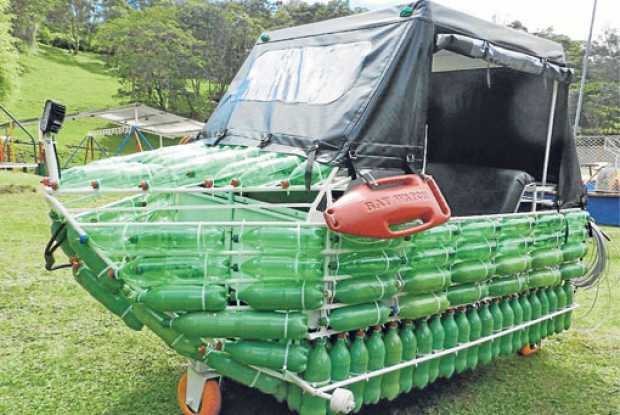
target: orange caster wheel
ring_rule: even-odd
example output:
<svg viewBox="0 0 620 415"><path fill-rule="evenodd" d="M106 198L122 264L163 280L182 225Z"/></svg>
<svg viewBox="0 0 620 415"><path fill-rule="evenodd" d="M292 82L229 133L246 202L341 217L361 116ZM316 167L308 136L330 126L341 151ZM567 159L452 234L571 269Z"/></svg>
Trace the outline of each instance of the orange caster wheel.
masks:
<svg viewBox="0 0 620 415"><path fill-rule="evenodd" d="M183 415L217 415L220 413L221 405L221 394L219 384L216 380L209 380L205 383L202 394L202 399L199 411L195 412L185 403L188 379L187 374L183 374L179 382L177 389L177 395L178 403Z"/></svg>
<svg viewBox="0 0 620 415"><path fill-rule="evenodd" d="M541 348L537 345L535 344L533 345L527 345L522 347L519 352L520 355L526 357L533 355L538 352L539 348Z"/></svg>

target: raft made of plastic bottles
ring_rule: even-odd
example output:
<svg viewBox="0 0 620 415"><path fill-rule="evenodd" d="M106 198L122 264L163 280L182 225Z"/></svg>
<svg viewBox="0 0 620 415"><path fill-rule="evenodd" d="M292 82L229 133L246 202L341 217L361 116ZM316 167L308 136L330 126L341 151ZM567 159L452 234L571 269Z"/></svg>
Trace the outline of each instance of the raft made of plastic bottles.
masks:
<svg viewBox="0 0 620 415"><path fill-rule="evenodd" d="M410 237L386 240L355 237L332 232L319 222L310 220L308 211L316 208L295 189L305 187L307 165L301 157L239 147L213 148L191 143L183 157L166 151L119 160L129 166L126 177L114 176L112 165L102 162L89 171L87 166L66 174L58 189L58 195L87 194L91 201L105 200L106 204L76 209L73 202L65 206L52 196L52 231L59 246L72 261L76 282L135 331L147 326L169 346L198 366L271 394L302 415L348 412L422 388L438 380L490 363L493 359L537 348L542 339L568 329L573 308L573 280L588 272L583 261L588 249L588 214L580 210L458 218ZM311 196L321 193L320 184L331 177L331 168L316 163L310 176ZM126 188L132 195L108 204L107 187L115 192ZM177 169L178 174L165 176L163 172Z"/></svg>

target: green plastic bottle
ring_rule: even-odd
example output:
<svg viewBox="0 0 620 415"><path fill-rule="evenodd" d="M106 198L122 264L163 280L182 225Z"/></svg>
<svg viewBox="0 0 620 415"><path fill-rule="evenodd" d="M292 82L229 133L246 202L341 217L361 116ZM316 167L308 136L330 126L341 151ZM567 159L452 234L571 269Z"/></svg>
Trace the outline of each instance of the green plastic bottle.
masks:
<svg viewBox="0 0 620 415"><path fill-rule="evenodd" d="M325 229L318 227L296 226L284 227L286 226L278 227L267 226L265 227L243 229L235 238L244 248L258 249L263 250L268 253L271 251L301 251L307 253L318 253L324 249L325 241Z"/></svg>
<svg viewBox="0 0 620 415"><path fill-rule="evenodd" d="M506 218L502 219L499 225L499 238L518 237L529 234L532 230L535 221L534 217L530 216L520 216L522 217Z"/></svg>
<svg viewBox="0 0 620 415"><path fill-rule="evenodd" d="M517 237L512 238L502 239L497 242L496 249L496 255L503 257L518 257L527 253L528 247L530 240L529 238Z"/></svg>
<svg viewBox="0 0 620 415"><path fill-rule="evenodd" d="M391 309L386 305L382 303L372 303L368 304L362 304L338 308L331 311L328 320L320 319L321 324L328 323L333 330L340 332L354 330L359 328L366 327L373 325L383 324L388 320Z"/></svg>
<svg viewBox="0 0 620 415"><path fill-rule="evenodd" d="M369 358L368 371L373 371L383 368L385 364L386 351L382 336L382 330L381 326L373 326L372 333L366 344L368 351ZM381 395L382 376L376 376L369 379L366 385L364 396L364 404L374 404L380 401Z"/></svg>
<svg viewBox="0 0 620 415"><path fill-rule="evenodd" d="M300 345L288 343L251 341L226 342L224 350L229 353L236 360L242 363L278 370L284 369L296 373L304 372L307 368L308 356L308 349Z"/></svg>
<svg viewBox="0 0 620 415"><path fill-rule="evenodd" d="M229 185L232 179L239 176L239 173L254 167L258 163L277 158L280 154L272 152L268 152L259 156L250 158L232 163L221 169L216 173L210 177L203 178L208 181L210 180L214 186L224 186Z"/></svg>
<svg viewBox="0 0 620 415"><path fill-rule="evenodd" d="M220 311L224 310L227 304L228 290L223 286L211 284L212 285L203 284L205 285L179 285L181 286L170 285L152 288L144 291L138 296L137 301L145 304L156 311L165 312L212 311Z"/></svg>
<svg viewBox="0 0 620 415"><path fill-rule="evenodd" d="M481 336L484 337L491 336L494 332L494 324L495 324L493 316L490 310L489 302L485 300L480 309L479 315L481 323ZM494 353L494 346L493 341L486 341L479 346L479 362L482 364L488 364L492 361Z"/></svg>
<svg viewBox="0 0 620 415"><path fill-rule="evenodd" d="M387 367L395 365L400 363L402 359L403 346L398 331L398 324L395 322L390 322L386 333L384 337L385 355L385 366ZM393 400L400 394L400 371L398 370L383 375L382 384L382 390L381 397L384 399Z"/></svg>
<svg viewBox="0 0 620 415"><path fill-rule="evenodd" d="M217 351L212 351L206 355L206 363L213 369L224 376L247 386L251 385L264 393L271 394L279 398L286 397L286 383L280 380L260 372L248 366L239 363L233 360L230 356L225 353ZM323 402L327 402L319 398L316 398ZM312 412L313 413L321 413L319 412Z"/></svg>
<svg viewBox="0 0 620 415"><path fill-rule="evenodd" d="M463 284L450 287L447 291L447 297L452 307L461 305L474 303L487 296L488 294L488 286L483 283L471 283L469 284Z"/></svg>
<svg viewBox="0 0 620 415"><path fill-rule="evenodd" d="M416 358L417 348L417 343L416 336L413 331L413 324L409 319L403 322L399 335L402 343L402 362L410 361ZM402 369L400 372L400 393L407 393L411 390L413 386L414 366L410 366Z"/></svg>
<svg viewBox="0 0 620 415"><path fill-rule="evenodd" d="M399 288L398 281L394 275L390 274L385 274L368 277L352 278L347 280L339 281L335 286L334 298L335 302L347 304L359 304L377 301L391 297L398 292Z"/></svg>
<svg viewBox="0 0 620 415"><path fill-rule="evenodd" d="M478 260L471 261L464 261L453 266L451 270L451 276L452 282L461 284L479 282L489 278L494 270L490 263Z"/></svg>
<svg viewBox="0 0 620 415"><path fill-rule="evenodd" d="M331 363L331 379L333 382L347 379L349 377L351 369L351 356L346 343L346 333L341 333L337 335L336 339L329 352ZM328 408L328 414L335 414L337 413Z"/></svg>
<svg viewBox="0 0 620 415"><path fill-rule="evenodd" d="M64 188L74 188L89 187L92 181L97 181L100 187L111 188L125 188L137 186L143 180L151 180L153 172L150 166L134 162L120 162L116 165L109 164L93 164L85 166L74 167L63 171L60 185Z"/></svg>
<svg viewBox="0 0 620 415"><path fill-rule="evenodd" d="M479 339L482 335L482 323L478 312L477 307L473 306L468 309L467 314L467 318L469 323L470 329L470 341L474 341ZM477 367L479 359L479 350L480 346L476 345L469 348L468 350L466 367L471 370L473 370Z"/></svg>
<svg viewBox="0 0 620 415"><path fill-rule="evenodd" d="M189 337L229 338L234 337L259 340L282 339L300 339L306 336L308 330L307 315L300 313L289 313L244 311L224 311L215 313L207 312L196 312L183 314L171 320L170 326Z"/></svg>
<svg viewBox="0 0 620 415"><path fill-rule="evenodd" d="M529 322L532 318L532 308L528 298L527 294L524 294L519 297L519 301L523 312L523 322ZM530 345L530 339L531 325L523 330L522 335L522 346Z"/></svg>
<svg viewBox="0 0 620 415"><path fill-rule="evenodd" d="M417 248L430 248L438 246L445 246L449 245L458 229L454 224L448 223L443 225L431 228L423 232L417 233L412 235L411 238L412 245Z"/></svg>
<svg viewBox="0 0 620 415"><path fill-rule="evenodd" d="M417 267L407 270L401 272L401 277L404 283L403 291L410 293L416 296L427 294L443 290L449 286L451 281L450 271L432 266L430 267Z"/></svg>
<svg viewBox="0 0 620 415"><path fill-rule="evenodd" d="M547 247L535 250L531 253L532 257L532 265L533 269L537 270L559 265L562 261L563 256L561 249L551 248L545 248Z"/></svg>
<svg viewBox="0 0 620 415"><path fill-rule="evenodd" d="M520 303L517 295L513 295L510 300L510 306L514 313L514 326L519 325L523 323L523 309ZM519 330L513 333L513 345L512 349L513 353L519 351L523 345L523 336L524 330Z"/></svg>
<svg viewBox="0 0 620 415"><path fill-rule="evenodd" d="M222 228L208 226L190 225L177 225L157 226L142 225L138 223L125 227L123 232L126 239L125 243L126 255L134 256L141 255L166 255L201 254L207 251L218 251L224 249L225 232Z"/></svg>
<svg viewBox="0 0 620 415"><path fill-rule="evenodd" d="M399 302L399 316L402 318L414 320L443 312L449 308L450 304L445 294L440 294L433 293L416 296L408 295L400 297Z"/></svg>
<svg viewBox="0 0 620 415"><path fill-rule="evenodd" d="M207 255L199 256L152 257L137 258L126 263L117 272L118 278L132 283L142 288L166 285L201 285L206 282L224 282L230 273L229 258L218 255Z"/></svg>
<svg viewBox="0 0 620 415"><path fill-rule="evenodd" d="M132 311L131 305L125 297L119 294L114 294L104 287L100 279L86 266L81 266L74 274L76 281L92 296L110 311L121 318L127 326L137 331L141 330L143 326L142 322L138 320Z"/></svg>
<svg viewBox="0 0 620 415"><path fill-rule="evenodd" d="M582 277L586 271L586 266L581 262L576 262L574 263L562 264L560 268L560 272L562 280L568 280Z"/></svg>
<svg viewBox="0 0 620 415"><path fill-rule="evenodd" d="M503 314L499 305L500 299L495 299L491 306L490 311L493 318L493 332L498 333L502 331L503 327ZM502 336L492 341L493 348L492 349L492 355L494 359L500 355L501 347L500 348Z"/></svg>
<svg viewBox="0 0 620 415"><path fill-rule="evenodd" d="M287 188L286 187L294 185L304 185L306 172L307 167L305 162L299 164L288 176L282 183L283 187ZM312 170L311 183L315 184L327 178L332 168L331 166L326 165L315 162L314 161Z"/></svg>
<svg viewBox="0 0 620 415"><path fill-rule="evenodd" d="M456 313L455 321L458 328L458 344L464 344L470 342L471 329L470 324L464 309L462 309ZM457 352L455 362L455 372L458 374L463 373L467 369L468 365L468 356L472 349L465 349Z"/></svg>
<svg viewBox="0 0 620 415"><path fill-rule="evenodd" d="M548 297L544 289L540 289L537 293L541 304L541 316L545 316L549 314L549 302ZM540 324L541 336L542 339L546 338L549 334L547 328L548 330L548 321L545 320Z"/></svg>
<svg viewBox="0 0 620 415"><path fill-rule="evenodd" d="M556 311L558 306L558 300L557 296L553 287L549 287L544 290L547 296L549 304L549 313L552 313ZM555 318L547 320L547 330L548 336L555 334Z"/></svg>
<svg viewBox="0 0 620 415"><path fill-rule="evenodd" d="M323 261L316 258L303 258L298 255L293 257L289 256L258 256L252 257L241 264L240 269L243 273L260 278L263 280L280 280L284 279L291 280L315 280L320 279L323 275Z"/></svg>
<svg viewBox="0 0 620 415"><path fill-rule="evenodd" d="M432 353L433 347L433 340L431 331L428 324L427 319L420 319L417 323L415 332L418 349L417 350L417 357L419 358ZM429 377L430 361L426 361L417 365L413 374L413 384L418 389L424 389L429 383Z"/></svg>
<svg viewBox="0 0 620 415"><path fill-rule="evenodd" d="M572 306L574 302L574 287L570 282L566 282L563 287L566 294L566 299L567 297L566 303L567 307ZM564 330L568 330L571 326L572 316L572 311L568 311L570 312L564 314Z"/></svg>
<svg viewBox="0 0 620 415"><path fill-rule="evenodd" d="M235 162L249 158L254 158L260 153L260 149L256 148L232 149L217 152L203 157L194 157L186 159L182 162L178 162L167 166L167 168L155 170L153 181L157 184L167 184L182 185L192 183L201 182L207 177L212 177L224 168Z"/></svg>
<svg viewBox="0 0 620 415"><path fill-rule="evenodd" d="M246 303L256 310L313 310L322 306L324 299L324 292L322 283L285 281L271 282L264 282L260 281L246 286L240 287L237 291L237 299Z"/></svg>
<svg viewBox="0 0 620 415"><path fill-rule="evenodd" d="M557 299L557 310L565 309L567 305L567 298L565 290L562 286L558 286L551 289L555 291ZM564 326L565 314L558 316L554 318L555 333L559 333L564 331Z"/></svg>
<svg viewBox="0 0 620 415"><path fill-rule="evenodd" d="M532 320L536 320L542 316L542 305L536 292L536 290L531 290L528 298L531 305L532 313ZM537 323L530 326L530 331L529 335L530 345L536 344L540 342L542 337L541 327L541 323Z"/></svg>
<svg viewBox="0 0 620 415"><path fill-rule="evenodd" d="M563 257L563 261L566 262L574 261L584 257L587 251L587 245L581 242L575 243L570 243L563 245L561 249Z"/></svg>
<svg viewBox="0 0 620 415"><path fill-rule="evenodd" d="M190 339L176 331L168 327L166 323L166 316L149 309L142 304L134 304L132 308L132 313L138 321L145 325L164 341L167 345L173 349L178 353L192 359L200 359L204 356L200 355L199 349L202 343L199 339Z"/></svg>
<svg viewBox="0 0 620 415"><path fill-rule="evenodd" d="M476 219L471 221L464 221L459 223L459 232L461 238L471 240L491 240L496 238L497 224L493 219L484 220Z"/></svg>
<svg viewBox="0 0 620 415"><path fill-rule="evenodd" d="M355 338L351 346L350 354L351 358L351 376L357 376L368 372L369 354L364 340L365 334L363 330L358 330L356 333ZM355 404L355 412L358 412L361 408L364 402L365 389L367 381L361 381L353 384L349 387L354 396Z"/></svg>
<svg viewBox="0 0 620 415"><path fill-rule="evenodd" d="M459 238L457 241L454 257L457 260L467 261L468 260L480 260L487 261L491 260L494 254L494 248L495 242L491 240L471 240Z"/></svg>
<svg viewBox="0 0 620 415"><path fill-rule="evenodd" d="M431 318L430 327L433 343L433 352L438 352L444 349L445 336L445 332L439 315L435 315ZM439 376L440 370L440 358L435 358L430 360L429 373L429 383L433 383Z"/></svg>
<svg viewBox="0 0 620 415"><path fill-rule="evenodd" d="M559 269L544 269L529 273L528 278L528 288L543 288L548 286L555 285L560 283L562 279L561 273Z"/></svg>
<svg viewBox="0 0 620 415"><path fill-rule="evenodd" d="M507 299L503 299L500 304L502 315L503 329L505 330L511 328L514 324L514 312L511 307ZM511 355L513 352L513 333L504 335L500 339L500 355Z"/></svg>
<svg viewBox="0 0 620 415"><path fill-rule="evenodd" d="M373 276L377 274L385 274L399 271L404 264L402 258L395 252L384 251L377 254L359 253L344 254L339 256L336 262L331 263L330 267L335 270L334 274L340 275L369 276Z"/></svg>
<svg viewBox="0 0 620 415"><path fill-rule="evenodd" d="M496 258L496 274L502 276L507 275L511 275L521 273L526 271L530 268L532 260L530 256L523 254L525 255L511 256L504 256Z"/></svg>
<svg viewBox="0 0 620 415"><path fill-rule="evenodd" d="M408 261L412 266L423 267L430 267L432 266L442 268L449 265L453 248L449 246L436 246L438 247L424 248L415 248L408 253Z"/></svg>
<svg viewBox="0 0 620 415"><path fill-rule="evenodd" d="M459 328L456 323L454 316L454 310L450 310L443 315L442 322L445 334L444 345L444 349L456 347L458 343L459 333ZM451 378L455 371L456 354L452 353L440 358L439 377Z"/></svg>
<svg viewBox="0 0 620 415"><path fill-rule="evenodd" d="M291 173L301 162L300 158L296 156L287 156L268 160L258 163L254 167L244 171L238 177L231 180L231 185L250 186L258 186L271 183L276 183L286 179Z"/></svg>
<svg viewBox="0 0 620 415"><path fill-rule="evenodd" d="M330 382L331 374L331 360L326 348L326 340L320 337L316 342L309 355L307 368L303 375L304 379L308 382L316 386L323 386ZM302 400L300 410L300 415L325 415L327 411L327 401L319 397L307 393L302 396Z"/></svg>
<svg viewBox="0 0 620 415"><path fill-rule="evenodd" d="M540 215L536 217L535 230L538 232L551 233L563 230L565 222L564 216L559 213L550 214Z"/></svg>

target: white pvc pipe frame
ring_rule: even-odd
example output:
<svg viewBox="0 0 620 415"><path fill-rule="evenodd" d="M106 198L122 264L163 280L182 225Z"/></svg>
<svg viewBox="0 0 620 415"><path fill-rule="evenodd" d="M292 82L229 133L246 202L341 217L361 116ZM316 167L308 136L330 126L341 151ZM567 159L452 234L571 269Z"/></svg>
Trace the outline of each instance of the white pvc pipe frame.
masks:
<svg viewBox="0 0 620 415"><path fill-rule="evenodd" d="M573 311L579 307L579 304L574 304L569 307L564 308L548 314L537 319L526 322L494 334L480 338L476 340L461 344L451 348L425 355L419 358L400 363L395 365L372 371L340 381L316 388L296 375L289 372L281 373L273 370L252 366L253 368L266 374L287 382L291 382L295 384L305 391L313 395L327 400L331 400L331 396L328 392L362 381L367 381L371 378L384 375L391 372L413 366L470 348L521 330L536 324L552 319L556 317Z"/></svg>
<svg viewBox="0 0 620 415"><path fill-rule="evenodd" d="M310 383L289 372L281 373L273 370L251 366L256 370L285 381L294 383L306 392L323 399L329 400L333 397L328 392L368 379L435 359L487 342L575 310L579 306L576 304L571 306L531 321L526 322L503 331L438 352L429 354L416 359L356 376L318 388L313 387ZM162 222L140 223L141 225L160 226L203 224L230 226L247 226L254 225L261 226L296 225L322 227L327 225L323 222L281 221L263 221L245 222L221 221L219 222ZM135 222L87 223L81 224L72 216L70 211L48 191L44 195L54 209L64 216L68 223L81 235L86 235L84 227L98 227L121 226ZM251 191L285 191L281 188L267 188L263 187L242 189L229 187L217 189L168 188L152 189L158 192L185 193L211 193L234 192L239 193ZM332 174L327 182L314 190L319 190L318 200L336 187L331 183L336 174ZM532 211L516 213L492 215L479 215L475 218L486 218L509 217L531 215ZM117 265L102 252L96 248L92 247L109 268L116 269ZM277 208L279 204L270 204L261 203L253 205L240 205L235 208ZM106 193L143 193L143 191L128 189L107 189ZM553 121L551 118L545 157L545 174L548 157ZM84 190L75 189L58 193L84 193ZM470 217L453 217L452 221L459 221L474 218ZM553 211L535 212L540 215L556 213ZM553 114L556 92L555 87L551 114ZM302 190L302 186L298 186L287 190ZM86 191L99 192L100 190L91 189ZM92 208L93 212L97 212L98 208ZM572 211L577 209L566 209Z"/></svg>

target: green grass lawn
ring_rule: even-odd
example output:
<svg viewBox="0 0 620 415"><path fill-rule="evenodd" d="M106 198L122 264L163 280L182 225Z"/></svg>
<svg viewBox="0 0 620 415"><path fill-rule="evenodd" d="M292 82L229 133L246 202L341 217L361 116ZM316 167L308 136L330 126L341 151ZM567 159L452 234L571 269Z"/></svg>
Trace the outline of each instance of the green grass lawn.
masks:
<svg viewBox="0 0 620 415"><path fill-rule="evenodd" d="M169 350L150 331L132 332L116 317L109 313L73 281L70 271L64 270L51 273L44 271L42 252L49 235L48 209L41 194L36 192L37 177L18 173L0 172L0 335L0 414L178 414L175 389L177 381L184 369L184 361ZM579 292L577 300L581 305L573 329L547 341L541 352L530 358L511 357L447 381L441 381L422 392L414 392L391 403L368 408L363 414L477 414L599 414L603 415L620 414L620 289L618 282L620 271L620 241L611 245L612 265L608 280L601 289L594 310L587 312L596 293L592 291ZM224 414L287 414L285 407L255 391L224 382ZM620 240L620 228L606 228L611 237Z"/></svg>
<svg viewBox="0 0 620 415"><path fill-rule="evenodd" d="M2 103L19 119L40 117L45 99L52 98L66 105L68 113L97 110L115 107L129 103L118 96L119 82L105 65L100 56L92 53L82 52L76 56L65 50L40 44L37 49L20 56L21 73L18 92L7 102ZM90 130L114 126L104 121L95 119L81 119L74 121L67 120L57 138L60 157L63 162L72 151L66 145L77 145ZM114 152L123 137L98 137L99 142L108 150ZM27 161L30 162L31 152L30 148L20 146L21 157L28 157ZM27 127L36 139L36 125L32 125ZM125 153L134 152L136 147L132 144L127 146ZM27 136L16 129L15 135L24 140ZM84 157L81 151L74 161L79 164ZM0 114L0 125L8 120L4 114ZM153 145L157 145L157 141L150 140ZM4 135L4 131L0 131L0 135Z"/></svg>

